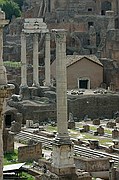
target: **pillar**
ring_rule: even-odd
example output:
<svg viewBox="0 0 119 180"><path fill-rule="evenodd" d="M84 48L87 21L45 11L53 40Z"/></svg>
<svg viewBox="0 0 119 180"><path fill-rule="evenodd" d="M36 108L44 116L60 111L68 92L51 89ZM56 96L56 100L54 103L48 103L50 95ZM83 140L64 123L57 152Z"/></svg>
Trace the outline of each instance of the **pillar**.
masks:
<svg viewBox="0 0 119 180"><path fill-rule="evenodd" d="M21 87L27 87L27 71L26 56L26 34L23 32L22 31L21 38Z"/></svg>
<svg viewBox="0 0 119 180"><path fill-rule="evenodd" d="M73 154L73 146L68 133L67 111L67 83L66 64L66 34L65 30L52 30L55 32L56 42L56 83L57 103L57 134L53 143L52 164L52 172L53 172L58 175L75 174L75 170Z"/></svg>
<svg viewBox="0 0 119 180"><path fill-rule="evenodd" d="M46 86L50 86L50 33L46 33L45 40L45 84Z"/></svg>
<svg viewBox="0 0 119 180"><path fill-rule="evenodd" d="M68 132L67 115L67 82L66 65L66 32L62 31L56 31L56 84L57 102L57 125L58 137L60 138L64 137L68 137Z"/></svg>
<svg viewBox="0 0 119 180"><path fill-rule="evenodd" d="M39 86L39 67L38 52L38 34L34 34L33 37L33 86Z"/></svg>

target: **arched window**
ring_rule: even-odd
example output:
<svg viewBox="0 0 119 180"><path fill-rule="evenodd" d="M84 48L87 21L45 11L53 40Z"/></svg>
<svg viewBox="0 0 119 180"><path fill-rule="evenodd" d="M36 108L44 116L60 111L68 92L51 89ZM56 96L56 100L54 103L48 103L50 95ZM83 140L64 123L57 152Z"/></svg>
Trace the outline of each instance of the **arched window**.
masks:
<svg viewBox="0 0 119 180"><path fill-rule="evenodd" d="M112 9L112 5L111 2L107 1L103 1L105 2L102 2L101 7L101 15L105 15L106 11L111 10Z"/></svg>

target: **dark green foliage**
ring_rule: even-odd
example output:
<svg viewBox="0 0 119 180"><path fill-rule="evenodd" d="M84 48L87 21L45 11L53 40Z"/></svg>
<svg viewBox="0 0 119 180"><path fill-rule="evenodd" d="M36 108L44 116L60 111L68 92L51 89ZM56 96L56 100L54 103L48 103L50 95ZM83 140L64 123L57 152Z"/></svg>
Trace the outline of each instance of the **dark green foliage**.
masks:
<svg viewBox="0 0 119 180"><path fill-rule="evenodd" d="M0 5L1 9L5 12L6 16L6 20L7 19L11 20L13 16L18 17L21 15L21 12L19 7L17 3L16 3L12 0L5 0L3 1L4 0L0 1Z"/></svg>
<svg viewBox="0 0 119 180"><path fill-rule="evenodd" d="M12 0L16 3L17 3L21 11L22 7L24 0Z"/></svg>

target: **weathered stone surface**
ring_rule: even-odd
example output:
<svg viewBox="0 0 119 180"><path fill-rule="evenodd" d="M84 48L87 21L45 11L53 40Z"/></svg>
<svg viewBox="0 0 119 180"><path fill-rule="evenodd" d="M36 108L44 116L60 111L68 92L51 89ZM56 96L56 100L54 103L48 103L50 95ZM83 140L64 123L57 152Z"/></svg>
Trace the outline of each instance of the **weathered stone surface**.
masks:
<svg viewBox="0 0 119 180"><path fill-rule="evenodd" d="M36 144L20 147L18 149L18 161L21 162L29 161L36 160L36 161L40 158L42 157L42 144L41 143L36 143Z"/></svg>

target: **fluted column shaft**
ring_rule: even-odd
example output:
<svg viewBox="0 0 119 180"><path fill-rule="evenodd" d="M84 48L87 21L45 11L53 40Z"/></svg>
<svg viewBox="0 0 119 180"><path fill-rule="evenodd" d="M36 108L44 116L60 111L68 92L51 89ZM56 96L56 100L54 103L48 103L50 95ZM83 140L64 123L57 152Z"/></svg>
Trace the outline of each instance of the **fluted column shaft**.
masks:
<svg viewBox="0 0 119 180"><path fill-rule="evenodd" d="M25 33L22 33L21 36L21 86L27 86L27 71L26 56L26 37Z"/></svg>
<svg viewBox="0 0 119 180"><path fill-rule="evenodd" d="M46 33L45 40L45 84L46 86L50 86L50 34L48 33Z"/></svg>
<svg viewBox="0 0 119 180"><path fill-rule="evenodd" d="M33 86L38 86L39 84L39 68L38 53L38 34L34 34L33 37Z"/></svg>
<svg viewBox="0 0 119 180"><path fill-rule="evenodd" d="M68 136L68 131L67 114L67 82L66 65L66 32L63 30L57 30L55 34L56 36L56 83L57 101L57 127L58 137L60 138L64 136Z"/></svg>

